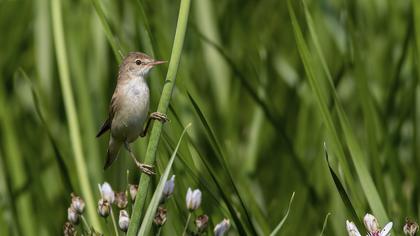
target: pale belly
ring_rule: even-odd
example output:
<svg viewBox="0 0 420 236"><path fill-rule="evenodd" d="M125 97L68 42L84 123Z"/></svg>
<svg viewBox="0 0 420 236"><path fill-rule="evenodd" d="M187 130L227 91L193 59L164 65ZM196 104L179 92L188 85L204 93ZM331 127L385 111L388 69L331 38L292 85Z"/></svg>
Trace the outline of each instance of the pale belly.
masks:
<svg viewBox="0 0 420 236"><path fill-rule="evenodd" d="M111 127L111 133L114 138L121 141L127 141L130 143L136 140L139 136L143 130L145 122L148 116L149 104L149 90L147 84L136 81L127 84L121 89L125 92L121 98L120 103L121 101L118 111L114 115Z"/></svg>

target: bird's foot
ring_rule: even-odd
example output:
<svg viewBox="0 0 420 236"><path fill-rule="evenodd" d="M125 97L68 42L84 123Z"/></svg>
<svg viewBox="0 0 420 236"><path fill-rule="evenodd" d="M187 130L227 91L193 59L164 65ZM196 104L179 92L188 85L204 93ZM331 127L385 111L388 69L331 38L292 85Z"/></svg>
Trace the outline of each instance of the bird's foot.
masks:
<svg viewBox="0 0 420 236"><path fill-rule="evenodd" d="M137 167L141 170L140 171L150 176L154 175L156 174L154 170L154 167L151 165L146 164L138 162L136 162Z"/></svg>
<svg viewBox="0 0 420 236"><path fill-rule="evenodd" d="M150 114L150 118L156 120L160 121L160 122L164 123L170 120L167 117L167 115L160 112L154 112Z"/></svg>

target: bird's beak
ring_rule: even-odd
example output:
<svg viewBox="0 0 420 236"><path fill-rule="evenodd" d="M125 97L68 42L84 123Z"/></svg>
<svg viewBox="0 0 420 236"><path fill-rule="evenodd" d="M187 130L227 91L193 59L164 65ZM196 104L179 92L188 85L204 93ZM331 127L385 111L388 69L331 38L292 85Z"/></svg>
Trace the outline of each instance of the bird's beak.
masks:
<svg viewBox="0 0 420 236"><path fill-rule="evenodd" d="M149 62L148 65L152 65L153 66L165 63L168 61L161 61L157 60L155 61Z"/></svg>

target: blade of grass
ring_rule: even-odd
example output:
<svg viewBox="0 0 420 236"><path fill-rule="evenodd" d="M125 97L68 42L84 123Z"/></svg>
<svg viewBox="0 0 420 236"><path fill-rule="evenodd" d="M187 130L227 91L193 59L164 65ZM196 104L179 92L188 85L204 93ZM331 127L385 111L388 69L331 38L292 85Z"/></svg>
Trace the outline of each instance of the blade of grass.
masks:
<svg viewBox="0 0 420 236"><path fill-rule="evenodd" d="M14 131L16 127L11 107L14 103L10 100L6 100L6 91L4 88L3 82L0 86L0 131L2 144L1 148L4 153L4 162L7 169L10 187L11 202L15 211L15 215L18 216L16 220L17 222L19 232L25 235L37 235L38 231L36 225L32 224L35 216L33 205L32 193L30 189L26 189L20 193L18 197L13 197L14 192L24 187L30 178L29 177L25 167L25 161L20 149L22 144L19 140Z"/></svg>
<svg viewBox="0 0 420 236"><path fill-rule="evenodd" d="M177 73L182 51L187 25L191 0L181 0L178 19L175 36L172 53L166 78L162 93L158 107L158 112L166 114L174 88ZM150 182L150 177L143 175L139 182L139 191L137 195L137 200L134 205L130 224L127 235L134 236L139 228L141 216ZM162 130L163 124L159 122L153 124L149 141L145 157L145 164L155 164L156 153Z"/></svg>
<svg viewBox="0 0 420 236"><path fill-rule="evenodd" d="M49 140L52 146L58 166L60 170L61 176L62 177L65 188L68 192L73 191L75 188L72 186L69 172L64 160L63 157L60 152L57 144L54 138L46 120L41 110L41 106L40 101L38 98L38 95L35 88L33 84L27 75L22 69L21 72L26 79L30 84L36 112L37 113L42 125L45 129Z"/></svg>
<svg viewBox="0 0 420 236"><path fill-rule="evenodd" d="M328 213L325 218L322 229L320 235L321 236L323 236L325 229L326 228L329 217L331 214L332 213Z"/></svg>
<svg viewBox="0 0 420 236"><path fill-rule="evenodd" d="M216 168L212 167L209 162L204 156L199 148L192 138L188 135L189 143L195 151L203 164L215 186L216 186L217 190L226 206L240 235L247 235L245 230L245 226L240 219L239 215L233 204L229 199L230 190L224 187L223 188L223 183L216 172ZM214 188L209 188L211 187L206 180L203 174L196 174L192 168L188 164L184 163L186 158L181 158L181 161L192 174L195 180L199 180L202 185L210 194L210 195L217 204L222 211L226 211L218 197ZM175 119L182 127L182 125L176 112L177 111L171 109L174 114Z"/></svg>
<svg viewBox="0 0 420 236"><path fill-rule="evenodd" d="M188 92L188 96L196 112L200 119L200 120L204 127L209 140L210 140L213 149L217 151L217 155L219 163L227 174L229 182L233 189L235 194L238 198L241 205L242 210L246 217L248 225L253 235L257 234L251 218L247 208L235 184L231 173L226 163L226 159L223 153L221 146L218 141L214 133L198 105L191 95Z"/></svg>
<svg viewBox="0 0 420 236"><path fill-rule="evenodd" d="M365 158L360 146L355 137L339 101L331 77L327 66L325 64L324 71L327 75L327 81L334 99L339 120L345 139L347 145L349 149L356 172L358 176L365 196L373 212L379 220L381 222L388 222L389 220L384 207L374 183L364 162ZM297 20L290 0L288 0L288 7L298 48L310 85L316 96L317 103L323 115L328 132L335 140L335 144L342 149L341 143L338 139L338 135L333 123L331 115L328 110L325 95L321 93L320 86L321 81L316 80L322 77L316 78L314 71L314 61L310 53ZM344 176L348 179L351 179L349 168L346 160L342 159L340 163L343 167ZM321 50L317 50L317 54L319 58L324 58ZM351 182L347 182L347 184L351 184Z"/></svg>
<svg viewBox="0 0 420 236"><path fill-rule="evenodd" d="M122 60L122 55L124 55L125 54L122 48L117 42L113 34L112 33L106 18L105 14L99 1L100 0L91 0L92 3L99 18L105 32L107 38L112 48L114 55L118 62L120 64Z"/></svg>
<svg viewBox="0 0 420 236"><path fill-rule="evenodd" d="M290 154L290 159L293 163L297 169L297 171L302 178L305 184L308 188L312 199L316 202L320 201L313 186L310 182L308 173L305 168L304 164L297 154L293 147L293 142L287 134L284 126L285 122L283 117L277 118L277 116L272 110L268 104L253 88L254 88L244 75L236 64L234 60L224 51L222 47L213 42L201 33L197 28L193 28L203 41L216 49L220 54L227 64L231 69L233 73L240 81L242 85L249 94L254 101L260 106L265 116L269 122L277 131L283 139L285 143L284 147L285 146Z"/></svg>
<svg viewBox="0 0 420 236"><path fill-rule="evenodd" d="M190 122L185 128L182 133L174 150L172 155L162 176L157 187L149 204L147 209L138 234L138 236L145 235L149 235L152 223L154 219L155 214L161 198L164 186L169 176L170 171L173 163L177 154L178 149L180 145L184 135L189 127L192 126Z"/></svg>
<svg viewBox="0 0 420 236"><path fill-rule="evenodd" d="M289 203L288 208L284 217L283 218L276 227L270 235L270 236L274 236L278 234L288 217L290 210L295 194L295 192L294 191L290 199Z"/></svg>
<svg viewBox="0 0 420 236"><path fill-rule="evenodd" d="M93 197L93 192L89 182L88 173L82 149L81 138L78 119L77 117L74 98L72 92L69 69L68 67L67 54L65 46L64 35L63 31L64 27L62 20L61 0L54 0L51 4L54 42L59 74L60 81L64 102L70 136L73 153L76 165L76 171L84 199L85 198L88 217L93 227L102 232L95 206L96 204Z"/></svg>
<svg viewBox="0 0 420 236"><path fill-rule="evenodd" d="M325 158L327 162L330 173L333 179L334 183L341 198L348 211L350 212L354 221L359 228L363 227L362 226L362 225L357 214L355 209L346 191L339 178L331 166L329 160L328 152L325 144L324 142L324 146Z"/></svg>

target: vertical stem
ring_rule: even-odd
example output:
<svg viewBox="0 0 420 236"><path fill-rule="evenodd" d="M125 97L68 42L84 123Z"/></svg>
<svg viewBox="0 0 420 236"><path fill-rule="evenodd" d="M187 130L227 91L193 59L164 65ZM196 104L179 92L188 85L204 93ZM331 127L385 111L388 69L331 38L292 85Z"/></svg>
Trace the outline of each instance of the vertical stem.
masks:
<svg viewBox="0 0 420 236"><path fill-rule="evenodd" d="M85 161L83 154L80 136L79 124L76 112L72 91L66 51L64 37L61 7L61 0L51 0L51 5L53 28L53 33L57 60L60 77L60 81L64 102L72 147L76 166L76 171L82 193L86 201L87 211L88 217L94 228L101 231L100 224L95 211L95 204L91 187L89 183L88 174Z"/></svg>
<svg viewBox="0 0 420 236"><path fill-rule="evenodd" d="M187 220L183 231L182 236L185 236L187 231L191 216L192 215L191 212L189 212Z"/></svg>
<svg viewBox="0 0 420 236"><path fill-rule="evenodd" d="M156 236L160 236L162 228L162 226L160 226L159 225L158 230L156 234Z"/></svg>
<svg viewBox="0 0 420 236"><path fill-rule="evenodd" d="M116 236L119 236L118 229L115 218L114 213L112 209L112 207L111 205L110 211L112 222L114 230Z"/></svg>
<svg viewBox="0 0 420 236"><path fill-rule="evenodd" d="M83 215L81 215L81 217L82 221L85 226L86 230L87 228L88 235L91 235L91 229L88 223Z"/></svg>
<svg viewBox="0 0 420 236"><path fill-rule="evenodd" d="M170 61L165 83L163 89L158 108L158 112L165 113L167 112L169 104L172 94L176 78L176 74L178 69L188 20L191 0L181 0L180 8L174 42ZM145 203L147 193L150 181L150 176L142 175L139 184L139 190L137 194L127 235L132 236L136 235L140 225L140 221L143 208L146 204ZM162 123L156 122L153 126L145 157L145 164L154 164L157 149L162 129Z"/></svg>

